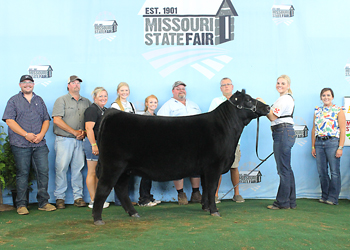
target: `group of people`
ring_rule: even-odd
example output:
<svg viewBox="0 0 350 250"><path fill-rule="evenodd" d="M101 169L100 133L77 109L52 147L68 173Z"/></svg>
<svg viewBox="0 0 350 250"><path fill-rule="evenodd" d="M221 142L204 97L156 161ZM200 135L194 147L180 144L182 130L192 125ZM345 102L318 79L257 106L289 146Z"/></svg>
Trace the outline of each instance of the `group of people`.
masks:
<svg viewBox="0 0 350 250"><path fill-rule="evenodd" d="M54 146L56 155L55 164L55 187L56 206L49 203L48 184L48 155L49 151L44 137L49 128L49 124L51 119L43 99L34 93L34 81L31 75L22 75L19 84L21 91L9 99L3 115L3 119L9 127L8 132L12 151L14 155L17 171L16 179L17 183L17 213L22 215L29 214L26 194L30 167L34 168L37 179L38 190L37 197L39 210L48 211L65 208L65 202L67 187L67 172L70 166L71 172L71 183L73 191L74 205L78 207L93 206L98 181L96 170L99 152L98 143L98 131L101 120L107 108L108 92L102 87L96 87L92 93L93 103L80 95L80 85L82 80L74 75L69 77L67 85L68 93L55 101L52 113L54 126L53 131L56 136ZM333 92L330 88L322 89L320 97L323 102L323 107L316 107L312 135L312 154L316 159L321 183L322 195L319 201L328 204L337 204L340 190L340 159L345 138L345 115L341 108L332 104L334 96ZM277 79L276 88L280 95L278 99L273 105L267 117L271 122L271 129L274 142L273 146L278 173L280 177L280 183L275 202L267 207L270 209L283 209L296 208L296 198L294 174L291 165L291 150L295 142L295 133L293 127L294 100L290 88L290 77L283 75ZM159 109L157 116L188 116L202 113L199 106L186 98L186 83L177 80L172 87L173 97ZM111 107L125 112L136 113L135 106L127 100L130 94L130 89L128 83L122 82L117 87L117 99L112 103ZM152 180L142 177L140 184L139 206L154 206L162 202L153 198L151 192ZM233 200L237 202L245 202L239 191L239 175L238 166L241 155L239 143L235 153L235 161L231 167L231 178L234 189ZM231 97L234 87L230 78L223 78L220 82L220 89L223 95L213 100L209 108L209 112ZM191 176L192 193L190 202L200 203L202 198L199 188L200 182L200 176ZM143 115L154 116L158 105L158 97L151 95L145 99L145 109ZM183 179L173 181L178 194L178 204L183 205L188 204L188 199L183 189ZM86 158L88 170L86 183L90 196L90 201L87 205L83 198L83 176L81 172ZM221 181L221 176L216 193L215 201L219 204L218 193ZM331 170L331 178L328 174L328 162ZM104 208L108 207L110 203L104 202ZM264 102L261 98L257 99Z"/></svg>

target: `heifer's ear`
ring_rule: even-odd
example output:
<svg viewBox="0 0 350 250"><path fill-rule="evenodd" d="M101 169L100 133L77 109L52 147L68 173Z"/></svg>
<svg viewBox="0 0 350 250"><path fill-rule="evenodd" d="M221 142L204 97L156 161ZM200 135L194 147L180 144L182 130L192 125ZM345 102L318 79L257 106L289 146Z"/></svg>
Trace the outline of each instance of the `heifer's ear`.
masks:
<svg viewBox="0 0 350 250"><path fill-rule="evenodd" d="M245 94L246 94L246 93L245 89L242 89L242 93Z"/></svg>

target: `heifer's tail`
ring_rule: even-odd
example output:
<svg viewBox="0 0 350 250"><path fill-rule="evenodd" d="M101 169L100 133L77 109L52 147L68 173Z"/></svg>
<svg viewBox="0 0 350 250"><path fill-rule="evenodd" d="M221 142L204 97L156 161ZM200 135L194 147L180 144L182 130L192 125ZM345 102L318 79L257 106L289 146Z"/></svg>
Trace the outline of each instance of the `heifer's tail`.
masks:
<svg viewBox="0 0 350 250"><path fill-rule="evenodd" d="M100 179L102 169L101 166L100 162L98 161L95 171L96 171L96 175L97 179Z"/></svg>

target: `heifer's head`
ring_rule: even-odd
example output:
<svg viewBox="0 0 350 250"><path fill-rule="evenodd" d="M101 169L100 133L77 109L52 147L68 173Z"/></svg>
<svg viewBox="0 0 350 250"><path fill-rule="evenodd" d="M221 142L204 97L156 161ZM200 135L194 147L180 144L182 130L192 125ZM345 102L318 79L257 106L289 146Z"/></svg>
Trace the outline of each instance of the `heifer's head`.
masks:
<svg viewBox="0 0 350 250"><path fill-rule="evenodd" d="M253 119L262 116L266 116L270 111L270 107L267 105L253 98L249 95L246 94L244 89L243 88L242 92L236 91L237 92L230 97L229 102L233 105L238 109L244 111L245 115L244 125L245 124L246 125Z"/></svg>

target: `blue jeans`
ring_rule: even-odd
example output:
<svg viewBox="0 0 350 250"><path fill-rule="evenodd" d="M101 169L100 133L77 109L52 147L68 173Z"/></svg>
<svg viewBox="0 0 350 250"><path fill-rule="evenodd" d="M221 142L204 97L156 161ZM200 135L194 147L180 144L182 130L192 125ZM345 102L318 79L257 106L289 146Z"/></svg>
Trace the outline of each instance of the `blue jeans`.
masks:
<svg viewBox="0 0 350 250"><path fill-rule="evenodd" d="M272 134L274 142L273 147L275 160L276 162L278 175L280 176L280 182L277 195L276 200L273 205L279 207L287 208L291 207L292 208L296 207L296 195L294 174L291 165L291 150L295 142L295 133L292 125L285 123L276 129L274 129Z"/></svg>
<svg viewBox="0 0 350 250"><path fill-rule="evenodd" d="M341 187L340 162L340 158L335 157L337 149L339 145L339 139L335 137L327 140L323 140L317 137L315 143L316 157L316 161L321 185L322 195L321 199L326 200L333 202L334 204L338 204L338 200ZM328 172L328 166L329 164L331 178L329 177Z"/></svg>
<svg viewBox="0 0 350 250"><path fill-rule="evenodd" d="M67 172L70 165L71 171L71 181L73 192L74 201L75 200L83 197L83 176L81 172L84 166L85 162L84 154L83 149L83 141L72 138L64 137L60 136L56 136L55 143L56 158L55 162L56 178L56 189L54 193L56 199L61 199L65 200L65 193L67 189Z"/></svg>
<svg viewBox="0 0 350 250"><path fill-rule="evenodd" d="M48 155L49 151L47 145L40 147L33 147L24 148L13 146L11 146L12 153L13 153L16 165L16 179L17 197L16 199L17 207L27 206L28 202L26 194L28 187L28 180L31 164L35 172L37 180L37 198L38 204L40 208L44 207L47 204L50 197L47 191L48 189L49 170L48 163Z"/></svg>
<svg viewBox="0 0 350 250"><path fill-rule="evenodd" d="M86 158L86 160L91 161L98 161L99 156L98 155L94 155L92 152L92 147L90 142L87 137L83 140L83 147Z"/></svg>

